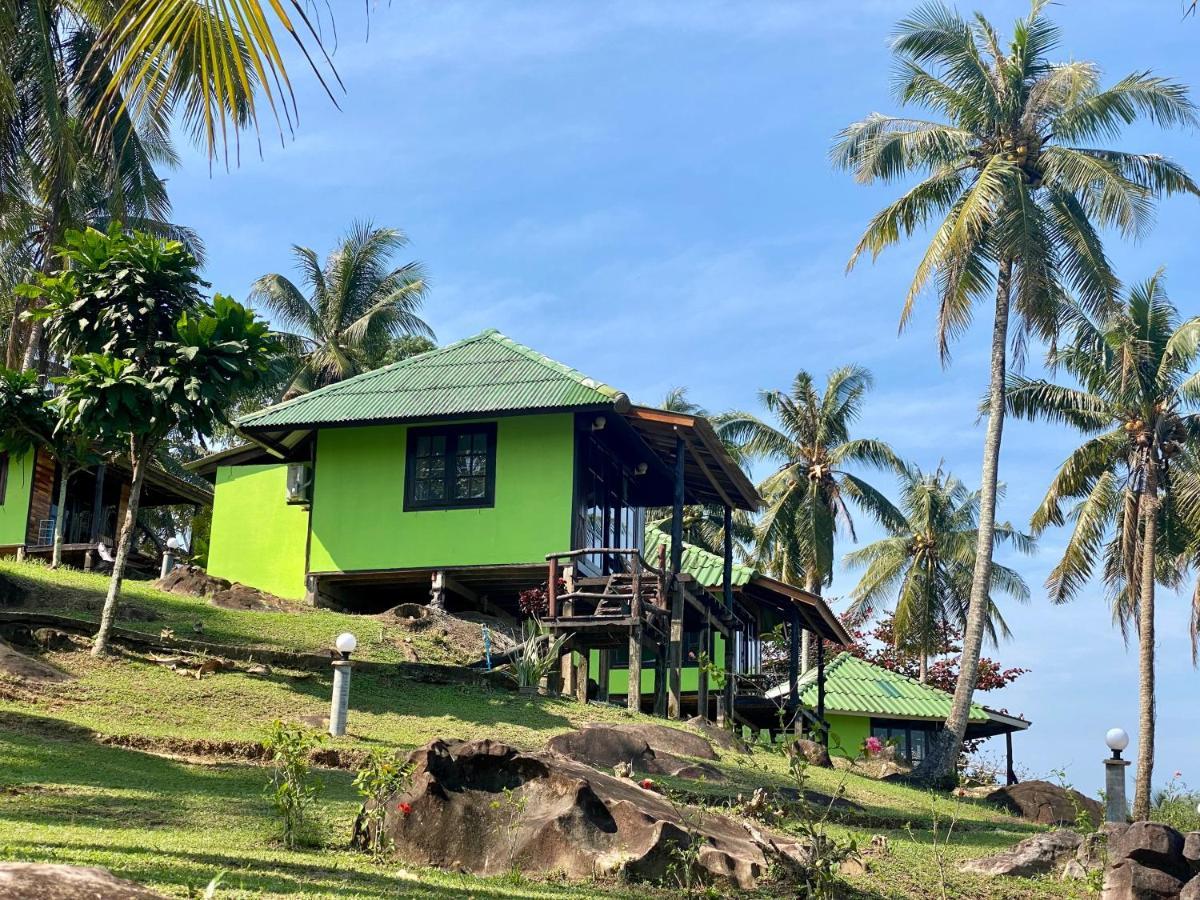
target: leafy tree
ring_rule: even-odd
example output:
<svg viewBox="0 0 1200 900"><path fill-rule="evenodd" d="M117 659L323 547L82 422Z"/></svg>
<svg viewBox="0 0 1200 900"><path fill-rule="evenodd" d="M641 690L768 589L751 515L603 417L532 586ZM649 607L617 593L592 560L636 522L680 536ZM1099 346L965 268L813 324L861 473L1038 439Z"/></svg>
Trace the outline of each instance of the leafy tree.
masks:
<svg viewBox="0 0 1200 900"><path fill-rule="evenodd" d="M939 469L928 475L911 465L900 478L900 506L904 523L889 522L890 535L845 556L847 567L866 569L851 597L850 615L859 621L866 621L887 605L892 606L891 625L896 643L918 660L918 679L927 681L929 659L943 643L947 626L965 627L977 546L980 493L969 491L958 479ZM1024 603L1030 591L1018 572L1003 565L993 564L990 596L1003 593ZM1033 540L1004 523L996 526L996 536L1026 553L1033 551ZM994 646L1000 636L1011 636L998 606L992 601L985 629Z"/></svg>
<svg viewBox="0 0 1200 900"><path fill-rule="evenodd" d="M420 334L407 334L387 340L382 349L377 352L373 351L368 358L368 368L376 368L391 364L437 349L436 343L427 336Z"/></svg>
<svg viewBox="0 0 1200 900"><path fill-rule="evenodd" d="M908 677L920 679L922 647L914 647L896 634L894 618L890 613L885 613L868 632L861 625L855 626L849 616L842 617L853 640L848 652L875 665ZM947 621L937 631L931 654L934 662L926 667L925 683L932 687L949 692L954 690L960 667L962 629ZM983 657L980 661L980 670L976 690L982 692L1001 690L1029 671L1018 667L1006 667L994 659Z"/></svg>
<svg viewBox="0 0 1200 900"><path fill-rule="evenodd" d="M1161 273L1130 289L1121 309L1097 321L1078 305L1070 313L1073 335L1068 344L1049 353L1049 363L1070 373L1078 387L1015 376L1008 377L1007 409L1019 417L1067 424L1088 436L1059 469L1031 522L1035 533L1071 522L1071 533L1064 555L1046 582L1054 603L1068 602L1086 585L1099 562L1118 623L1136 622L1139 640L1140 714L1134 818L1149 816L1155 740L1155 584L1179 585L1180 573L1176 563L1186 548L1188 525L1200 515L1200 475L1195 468L1174 466L1175 461L1200 443L1200 415L1193 411L1200 400L1200 374L1194 371L1200 355L1200 316L1183 322L1167 298Z"/></svg>
<svg viewBox="0 0 1200 900"><path fill-rule="evenodd" d="M136 526L143 479L156 451L173 432L205 435L226 418L226 401L265 377L281 346L262 321L240 304L219 294L209 303L201 295L195 260L180 243L141 233L126 235L114 228L107 234L94 230L68 233L62 255L65 271L58 275L41 277L29 292L43 303L33 314L45 322L52 349L71 362L68 374L54 379L60 390L53 402L65 423L105 445L123 444L133 470L130 494L117 545L113 573L92 653L104 654Z"/></svg>
<svg viewBox="0 0 1200 900"><path fill-rule="evenodd" d="M1061 34L1043 14L1047 0L1032 0L1029 16L1017 21L1006 48L994 28L980 13L967 20L939 1L923 5L898 25L892 45L897 61L894 90L901 103L929 110L931 119L873 114L842 131L832 153L835 165L852 171L859 183L893 182L915 175L921 180L873 218L850 259L851 268L864 252L874 258L886 248L930 227L933 234L911 282L901 316L901 327L909 322L917 297L928 285L938 297L937 336L942 359L948 360L950 342L968 328L976 303L990 303L993 317L980 502L979 539L964 646L962 674L944 735L917 772L919 778L932 781L950 775L966 725L988 612L1009 337L1019 352L1029 337L1052 338L1058 330L1062 305L1069 290L1093 313L1112 303L1118 286L1102 246L1099 229L1114 228L1127 238L1146 232L1157 197L1200 190L1182 167L1160 156L1086 146L1116 137L1123 127L1142 117L1164 128L1197 123L1196 109L1184 85L1142 71L1102 89L1097 65L1086 61L1052 62Z"/></svg>
<svg viewBox="0 0 1200 900"><path fill-rule="evenodd" d="M54 408L47 403L47 397L36 374L0 368L0 444L10 457L22 457L35 449L44 449L58 465L60 472L51 566L56 569L61 565L68 490L71 477L100 462L103 458L92 437L60 419Z"/></svg>
<svg viewBox="0 0 1200 900"><path fill-rule="evenodd" d="M420 264L413 262L393 267L393 256L408 243L406 236L397 229L373 227L370 223L356 223L323 264L314 250L294 245L293 253L308 290L308 297L288 278L278 274L263 275L252 285L251 302L261 302L285 330L282 335L297 364L284 395L290 397L330 384L374 367L396 339L409 335L432 338L432 329L417 315L426 294L426 281Z"/></svg>
<svg viewBox="0 0 1200 900"><path fill-rule="evenodd" d="M881 492L846 468L855 465L903 471L903 466L887 444L876 439L850 438L850 428L861 412L862 400L873 383L869 371L849 365L832 371L823 392L818 392L811 375L803 370L796 375L790 393L772 389L760 391L761 402L778 423L773 425L746 412L731 413L721 424L721 434L750 459L761 459L777 466L758 486L767 508L756 526L756 559L775 576L793 583L804 583L805 589L817 595L832 581L835 537L840 530L856 541L852 505L882 522L900 525L904 518Z"/></svg>

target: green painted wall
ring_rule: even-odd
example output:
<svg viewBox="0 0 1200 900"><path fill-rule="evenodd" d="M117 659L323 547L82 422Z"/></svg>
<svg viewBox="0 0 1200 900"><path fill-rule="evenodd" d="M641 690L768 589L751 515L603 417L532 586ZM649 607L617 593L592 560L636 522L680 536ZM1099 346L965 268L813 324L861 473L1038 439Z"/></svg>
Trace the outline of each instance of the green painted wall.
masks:
<svg viewBox="0 0 1200 900"><path fill-rule="evenodd" d="M526 563L542 563L547 552L570 550L574 470L574 417L570 413L499 418L497 422L495 504L493 508L403 511L407 426L363 426L321 430L317 445L309 571L317 572Z"/></svg>
<svg viewBox="0 0 1200 900"><path fill-rule="evenodd" d="M239 582L287 599L303 599L305 592L305 561L308 515L303 506L286 504L286 464L219 467L216 474L208 570L212 575Z"/></svg>
<svg viewBox="0 0 1200 900"><path fill-rule="evenodd" d="M855 716L832 714L827 714L826 718L830 726L829 752L833 755L838 755L849 758L857 756L863 743L870 734L870 718L866 716Z"/></svg>
<svg viewBox="0 0 1200 900"><path fill-rule="evenodd" d="M0 506L0 546L11 546L25 544L33 476L35 451L31 450L22 457L10 458L4 502Z"/></svg>

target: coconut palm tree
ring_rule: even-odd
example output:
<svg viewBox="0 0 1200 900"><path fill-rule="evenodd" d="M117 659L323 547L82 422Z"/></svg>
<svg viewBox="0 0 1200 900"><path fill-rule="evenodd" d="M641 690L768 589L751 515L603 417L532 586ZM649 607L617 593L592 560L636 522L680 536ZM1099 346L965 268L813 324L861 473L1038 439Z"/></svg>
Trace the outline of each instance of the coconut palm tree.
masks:
<svg viewBox="0 0 1200 900"><path fill-rule="evenodd" d="M1194 371L1200 355L1200 316L1183 322L1167 298L1161 273L1131 289L1120 310L1098 321L1078 306L1071 309L1072 340L1050 353L1050 363L1069 372L1079 386L1062 386L1046 380L1008 377L1007 409L1018 417L1068 424L1088 437L1063 463L1031 521L1035 533L1071 522L1072 530L1063 556L1046 582L1053 601L1061 603L1076 597L1100 562L1118 623L1135 622L1139 642L1140 704L1137 780L1133 810L1136 819L1149 816L1155 733L1155 589L1158 582L1176 586L1182 577L1176 563L1186 548L1187 524L1200 514L1200 484L1195 467L1173 465L1186 452L1200 446L1200 375Z"/></svg>
<svg viewBox="0 0 1200 900"><path fill-rule="evenodd" d="M887 606L892 606L895 639L919 658L919 681L926 682L929 657L943 644L946 626L962 627L966 620L977 547L980 491L968 491L961 481L940 468L928 475L915 466L909 466L900 477L900 507L904 520L903 528L890 522L888 536L846 555L844 562L849 568L866 570L851 596L850 612L859 622L869 619ZM1030 590L1017 571L995 563L992 568L991 596L1003 594L1026 603ZM996 525L996 536L1025 554L1034 551L1033 540L1006 523ZM985 631L992 644L1011 636L998 605L991 602Z"/></svg>
<svg viewBox="0 0 1200 900"><path fill-rule="evenodd" d="M839 531L856 541L852 506L888 526L901 527L904 518L883 494L847 467L863 466L903 471L903 465L888 445L876 439L850 438L850 427L861 413L862 400L873 383L869 371L850 365L831 371L824 391L819 393L809 372L799 371L789 391L760 390L760 400L777 424L771 424L747 412L731 413L721 426L721 436L739 448L746 458L763 460L776 468L757 486L767 505L755 528L755 562L779 579L804 585L805 589L817 595L832 581L835 538ZM806 645L803 659L806 666L810 655Z"/></svg>
<svg viewBox="0 0 1200 900"><path fill-rule="evenodd" d="M266 274L253 283L250 302L261 302L273 316L296 359L296 368L285 389L285 399L341 380L372 368L375 360L387 351L393 338L405 335L433 336L432 329L417 315L426 294L426 280L419 262L393 266L393 256L408 243L405 234L398 229L374 227L369 221L355 224L323 264L315 250L294 245L293 254L308 291L307 295L284 275Z"/></svg>
<svg viewBox="0 0 1200 900"><path fill-rule="evenodd" d="M36 271L47 272L66 231L116 220L144 230L166 220L166 191L157 169L177 162L170 138L171 123L179 123L214 158L219 150L238 143L243 129L256 129L261 99L275 116L281 134L294 123L297 114L276 34L282 28L307 52L306 45L317 49L324 63L309 60L322 83L329 66L307 4L294 0L266 5L256 0L212 4L195 0L126 0L116 3L83 4L51 0L8 0L0 4L0 243L6 251L32 239ZM41 324L34 324L24 344L24 367L31 366L40 340ZM23 213L32 227L11 229Z"/></svg>
<svg viewBox="0 0 1200 900"><path fill-rule="evenodd" d="M853 253L849 266L929 227L932 235L909 287L901 315L901 328L909 322L917 296L929 285L938 298L937 342L945 363L951 342L968 328L976 303L989 302L993 319L981 484L979 541L959 679L946 729L915 774L925 781L941 780L951 773L966 726L988 611L1009 339L1020 352L1029 337L1051 338L1058 328L1062 303L1069 289L1090 312L1112 303L1118 284L1103 250L1100 230L1113 227L1126 237L1141 235L1149 226L1156 197L1200 190L1182 167L1160 156L1088 146L1117 136L1122 128L1141 117L1163 127L1196 124L1196 109L1185 86L1146 72L1134 73L1103 89L1097 65L1086 61L1053 62L1060 30L1043 15L1047 0L1033 0L1028 16L1016 22L1009 44L1003 46L996 30L980 13L968 20L938 1L924 5L899 23L892 46L897 60L895 91L901 103L929 111L929 119L873 114L842 131L833 150L833 161L865 185L917 177L918 183L874 216Z"/></svg>

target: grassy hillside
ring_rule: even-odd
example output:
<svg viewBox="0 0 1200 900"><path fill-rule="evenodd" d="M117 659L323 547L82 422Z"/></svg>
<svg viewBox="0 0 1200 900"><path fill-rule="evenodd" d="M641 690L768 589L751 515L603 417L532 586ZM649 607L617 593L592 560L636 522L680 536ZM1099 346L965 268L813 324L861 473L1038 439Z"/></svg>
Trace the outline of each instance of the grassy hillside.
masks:
<svg viewBox="0 0 1200 900"><path fill-rule="evenodd" d="M346 849L357 804L348 770L326 770L321 809L328 822L328 850L289 852L279 846L264 789L270 772L249 759L272 721L318 720L328 712L329 675L277 670L265 678L230 671L198 679L152 663L149 654L124 653L99 661L84 653L55 652L44 657L75 677L67 683L35 686L0 676L0 857L98 864L175 896L194 896L217 872L227 872L217 896L442 897L668 896L672 892L604 882L585 886L482 879L443 873L402 871ZM891 850L865 875L846 880L845 896L865 898L1038 898L1086 896L1084 884L1022 879L990 882L955 872L955 861L1005 848L1037 830L990 808L834 771L810 770L808 787L831 794L841 789L863 808L829 825L831 833L866 844L875 833L888 836ZM369 746L413 748L435 737L498 738L523 748L539 748L549 736L590 721L630 721L642 718L616 708L559 699L521 697L506 690L466 685L421 683L385 673L354 673L349 735L326 745L350 757ZM327 645L329 635L349 627L364 636L363 619L323 612L295 614L231 612L135 584L129 597L163 618L140 626L155 633L167 622L204 621L205 634L245 645L310 650ZM779 753L762 748L750 756L725 753L719 764L729 780L721 785L668 780L666 785L724 809L757 786L782 787L790 783L785 762ZM42 608L85 609L101 597L102 578L5 563L0 570L37 586ZM388 659L386 637L366 650L377 659Z"/></svg>

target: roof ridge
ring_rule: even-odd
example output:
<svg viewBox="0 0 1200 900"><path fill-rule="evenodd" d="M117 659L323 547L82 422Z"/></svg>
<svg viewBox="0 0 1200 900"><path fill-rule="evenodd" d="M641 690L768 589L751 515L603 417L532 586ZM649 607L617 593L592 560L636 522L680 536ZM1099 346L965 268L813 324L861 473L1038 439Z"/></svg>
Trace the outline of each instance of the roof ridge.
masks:
<svg viewBox="0 0 1200 900"><path fill-rule="evenodd" d="M549 368L558 374L565 375L584 387L594 390L614 400L624 395L624 393L602 381L593 378L580 371L511 338L496 329L492 328L481 333L478 337L485 337L510 348L534 362Z"/></svg>

